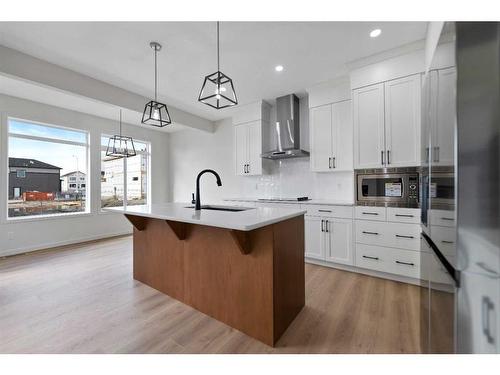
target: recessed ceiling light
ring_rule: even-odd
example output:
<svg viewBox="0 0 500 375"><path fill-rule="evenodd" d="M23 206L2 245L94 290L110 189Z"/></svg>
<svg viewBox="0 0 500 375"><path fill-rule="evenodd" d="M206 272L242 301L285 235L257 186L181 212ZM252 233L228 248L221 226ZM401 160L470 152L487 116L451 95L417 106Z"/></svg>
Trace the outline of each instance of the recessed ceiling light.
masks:
<svg viewBox="0 0 500 375"><path fill-rule="evenodd" d="M379 36L381 33L381 29L375 29L370 32L370 37L374 38Z"/></svg>
<svg viewBox="0 0 500 375"><path fill-rule="evenodd" d="M277 65L275 68L276 71L279 72L283 71L284 67L281 65Z"/></svg>

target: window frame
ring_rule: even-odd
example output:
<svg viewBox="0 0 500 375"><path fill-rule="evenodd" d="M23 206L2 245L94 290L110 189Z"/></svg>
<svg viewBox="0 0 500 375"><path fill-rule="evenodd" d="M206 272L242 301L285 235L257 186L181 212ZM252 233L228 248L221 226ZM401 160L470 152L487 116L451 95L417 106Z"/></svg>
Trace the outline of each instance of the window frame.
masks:
<svg viewBox="0 0 500 375"><path fill-rule="evenodd" d="M146 145L146 151L140 151L136 149L137 155L142 154L147 154L147 192L146 201L145 205L151 205L151 142L149 141L134 138L134 142L141 143ZM128 176L127 165L127 158L122 158L123 164L123 175L124 173L123 184L124 191L123 198L123 206L118 206L127 209L127 203L128 185L127 180ZM99 142L100 146L99 150L100 166L99 164L100 172L99 174L102 178L102 152L107 152L107 146L102 145L102 138L108 139L112 136L105 133L100 134ZM104 214L109 214L110 212L105 210L102 206L102 186L101 179L99 179L99 213Z"/></svg>
<svg viewBox="0 0 500 375"><path fill-rule="evenodd" d="M90 131L81 129L33 120L21 117L7 115L4 117L5 121L5 149L6 193L4 200L6 204L2 218L5 223L54 219L65 217L78 217L91 215L91 193L90 189L86 194L85 199L85 210L77 212L19 216L9 217L9 207L8 203L9 199L9 155L10 151L9 146L9 140L13 138L40 141L50 143L57 143L76 146L85 147L85 168L87 176L89 175L90 163ZM10 121L15 121L33 124L45 127L53 128L81 133L85 135L85 141L81 142L30 135L13 133L10 132Z"/></svg>

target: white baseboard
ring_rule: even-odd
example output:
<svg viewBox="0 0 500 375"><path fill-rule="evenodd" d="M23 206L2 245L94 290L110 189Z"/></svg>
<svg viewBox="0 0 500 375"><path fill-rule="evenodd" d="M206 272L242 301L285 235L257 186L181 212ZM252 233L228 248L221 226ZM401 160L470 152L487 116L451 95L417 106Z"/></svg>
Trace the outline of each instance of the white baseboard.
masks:
<svg viewBox="0 0 500 375"><path fill-rule="evenodd" d="M0 257L15 255L57 247L75 244L85 242L108 238L118 236L131 234L134 232L131 230L127 231L123 231L103 234L92 236L87 236L68 240L51 242L35 245L37 246L29 246L20 248L10 249L5 250L0 252Z"/></svg>
<svg viewBox="0 0 500 375"><path fill-rule="evenodd" d="M366 275L390 280L400 282L411 284L419 286L424 286L424 280L416 279L398 275L391 274L383 272L366 269L353 266L345 265L318 260L309 258L305 258L305 262L313 264L342 270L351 272L364 274Z"/></svg>

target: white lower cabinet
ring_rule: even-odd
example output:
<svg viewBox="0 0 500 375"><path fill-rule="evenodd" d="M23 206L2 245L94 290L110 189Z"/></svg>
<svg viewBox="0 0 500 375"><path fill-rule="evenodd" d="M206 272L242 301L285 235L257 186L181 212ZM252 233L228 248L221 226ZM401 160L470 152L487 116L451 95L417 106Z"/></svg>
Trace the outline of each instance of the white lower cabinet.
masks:
<svg viewBox="0 0 500 375"><path fill-rule="evenodd" d="M356 215L355 226L355 245L356 251L355 266L362 268L417 279L421 279L421 254L420 225L415 223L416 218L420 217L420 211L416 209L374 207L369 212L365 206L355 208ZM371 220L366 219L371 216Z"/></svg>
<svg viewBox="0 0 500 375"><path fill-rule="evenodd" d="M412 251L364 244L356 244L356 266L373 270L419 279L420 277L420 253L416 251Z"/></svg>
<svg viewBox="0 0 500 375"><path fill-rule="evenodd" d="M351 219L340 219L334 218L325 220L325 258L327 261L349 265L354 265L353 248L353 225Z"/></svg>
<svg viewBox="0 0 500 375"><path fill-rule="evenodd" d="M305 216L305 256L308 258L321 260L339 264L354 265L353 242L353 224L352 219L348 219L325 217Z"/></svg>
<svg viewBox="0 0 500 375"><path fill-rule="evenodd" d="M304 221L305 223L305 256L309 258L324 260L325 258L325 251L323 231L321 226L323 225L323 220L318 217L308 217L306 216Z"/></svg>

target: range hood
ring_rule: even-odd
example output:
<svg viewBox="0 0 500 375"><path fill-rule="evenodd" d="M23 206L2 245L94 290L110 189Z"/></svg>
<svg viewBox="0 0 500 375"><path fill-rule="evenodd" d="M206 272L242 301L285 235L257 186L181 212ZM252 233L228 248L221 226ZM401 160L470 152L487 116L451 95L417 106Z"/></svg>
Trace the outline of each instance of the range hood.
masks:
<svg viewBox="0 0 500 375"><path fill-rule="evenodd" d="M274 126L274 130L276 137L276 142L275 149L271 151L262 154L260 157L270 159L280 159L302 157L308 157L310 152L300 149L300 131L299 108L299 99L293 94L292 94L276 98L276 103L277 113L276 122Z"/></svg>

